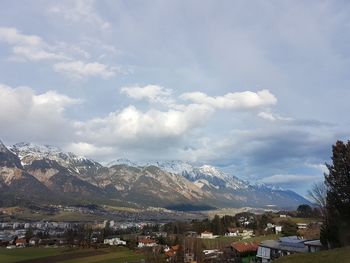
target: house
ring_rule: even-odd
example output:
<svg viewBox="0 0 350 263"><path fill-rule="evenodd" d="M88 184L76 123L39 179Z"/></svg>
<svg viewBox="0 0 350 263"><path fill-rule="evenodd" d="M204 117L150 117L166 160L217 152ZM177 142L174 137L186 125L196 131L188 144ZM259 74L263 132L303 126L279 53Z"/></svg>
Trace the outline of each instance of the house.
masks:
<svg viewBox="0 0 350 263"><path fill-rule="evenodd" d="M201 238L207 238L211 239L214 238L213 235L213 233L208 231L205 231L201 233Z"/></svg>
<svg viewBox="0 0 350 263"><path fill-rule="evenodd" d="M226 231L225 236L238 236L240 231L240 229L238 228L227 228L227 233Z"/></svg>
<svg viewBox="0 0 350 263"><path fill-rule="evenodd" d="M240 235L243 239L247 239L253 236L254 236L254 231L249 229L244 229L243 231L239 233L239 237Z"/></svg>
<svg viewBox="0 0 350 263"><path fill-rule="evenodd" d="M304 223L297 223L298 230L299 229L306 229L308 226L308 224Z"/></svg>
<svg viewBox="0 0 350 263"><path fill-rule="evenodd" d="M36 246L40 243L39 242L40 239L36 237L34 237L29 240L29 245L32 246Z"/></svg>
<svg viewBox="0 0 350 263"><path fill-rule="evenodd" d="M321 240L309 240L311 241L307 241L304 243L308 248L308 252L315 253L313 252L318 252L322 250L323 246L320 241Z"/></svg>
<svg viewBox="0 0 350 263"><path fill-rule="evenodd" d="M26 240L24 239L17 239L15 242L16 247L21 248L25 247L27 244Z"/></svg>
<svg viewBox="0 0 350 263"><path fill-rule="evenodd" d="M278 225L276 225L275 228L275 232L276 234L280 234L282 231L282 226Z"/></svg>
<svg viewBox="0 0 350 263"><path fill-rule="evenodd" d="M235 242L231 244L232 252L234 253L232 253L235 258L249 258L249 260L255 258L257 251L259 246L258 243L252 242Z"/></svg>
<svg viewBox="0 0 350 263"><path fill-rule="evenodd" d="M200 238L209 239L213 239L219 237L212 234L214 233L208 231L204 231L203 233L202 231Z"/></svg>
<svg viewBox="0 0 350 263"><path fill-rule="evenodd" d="M157 244L155 240L149 239L142 239L138 241L138 246L139 248L148 247L153 247L157 246Z"/></svg>
<svg viewBox="0 0 350 263"><path fill-rule="evenodd" d="M111 246L117 246L124 245L124 246L126 245L126 241L121 240L119 237L111 236L112 237L108 237L104 239L104 244L107 244Z"/></svg>
<svg viewBox="0 0 350 263"><path fill-rule="evenodd" d="M268 240L262 241L259 245L256 258L257 258L257 262L266 263L270 262L277 258L288 255L296 253L303 253L308 252L308 248L305 244L306 240L304 240L296 236L289 236L287 237L282 237L277 240Z"/></svg>
<svg viewBox="0 0 350 263"><path fill-rule="evenodd" d="M174 259L174 258L178 252L180 248L180 245L174 245L176 246L167 247L164 249L165 255L167 258L167 260L168 262Z"/></svg>
<svg viewBox="0 0 350 263"><path fill-rule="evenodd" d="M192 252L186 252L184 256L184 263L194 263L192 262L196 263L195 258L195 254Z"/></svg>

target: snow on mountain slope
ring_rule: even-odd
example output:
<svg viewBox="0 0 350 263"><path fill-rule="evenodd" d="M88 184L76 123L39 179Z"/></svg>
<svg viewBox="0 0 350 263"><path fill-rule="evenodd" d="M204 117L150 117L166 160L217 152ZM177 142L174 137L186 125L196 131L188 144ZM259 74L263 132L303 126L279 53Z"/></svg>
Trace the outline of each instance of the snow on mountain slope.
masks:
<svg viewBox="0 0 350 263"><path fill-rule="evenodd" d="M251 184L213 166L209 165L196 166L190 163L181 161L156 161L136 163L126 159L121 159L110 163L108 168L84 157L79 157L72 153L66 153L56 147L46 145L42 146L29 143L19 143L10 147L11 151L7 151L5 146L0 145L0 164L11 169L18 167L33 174L32 181L54 183L55 187L51 191L62 192L60 186L64 186L65 193L79 196L83 193L95 200L106 200L110 198L152 206L165 206L173 204L206 204L215 207L239 207L243 206L262 207L273 204L277 207L294 207L308 201L294 192L268 186ZM0 188L9 186L0 183ZM57 173L51 169L57 169L62 173ZM65 169L58 169L58 165ZM47 166L47 171L42 169ZM7 178L15 178L10 176Z"/></svg>
<svg viewBox="0 0 350 263"><path fill-rule="evenodd" d="M245 189L250 185L242 180L241 180L234 176L228 174L221 171L217 168L213 166L209 165L204 165L197 167L187 162L177 160L169 161L152 161L136 163L132 162L127 159L120 159L112 163L117 164L124 164L130 166L138 167L155 166L161 169L170 173L181 175L190 181L195 183L197 186L202 187L207 186L215 189L224 188L241 189Z"/></svg>
<svg viewBox="0 0 350 263"><path fill-rule="evenodd" d="M55 161L59 164L68 169L69 171L81 174L91 173L91 170L95 170L102 167L100 164L84 157L78 156L70 152L66 153L59 148L54 146L48 145L39 145L31 143L27 143L21 142L8 147L10 151L17 155L20 159L23 165L30 165L33 161L38 160L47 159Z"/></svg>

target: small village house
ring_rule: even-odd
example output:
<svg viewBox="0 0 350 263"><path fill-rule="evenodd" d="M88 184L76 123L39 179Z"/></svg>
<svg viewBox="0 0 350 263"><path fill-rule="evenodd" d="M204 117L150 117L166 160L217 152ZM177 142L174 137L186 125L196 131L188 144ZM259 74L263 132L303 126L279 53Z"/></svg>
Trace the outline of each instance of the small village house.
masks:
<svg viewBox="0 0 350 263"><path fill-rule="evenodd" d="M248 258L249 261L255 259L257 251L259 246L258 243L252 242L235 242L231 244L232 252L232 256L233 254L234 258Z"/></svg>
<svg viewBox="0 0 350 263"><path fill-rule="evenodd" d="M205 232L202 232L200 237L206 239L212 239L217 237L218 236L214 236L212 232L207 231L203 231Z"/></svg>
<svg viewBox="0 0 350 263"><path fill-rule="evenodd" d="M138 242L138 248L149 247L153 247L157 246L157 244L155 240L149 239L140 239Z"/></svg>
<svg viewBox="0 0 350 263"><path fill-rule="evenodd" d="M15 242L16 247L18 248L22 248L26 246L27 245L27 241L24 239L17 239Z"/></svg>

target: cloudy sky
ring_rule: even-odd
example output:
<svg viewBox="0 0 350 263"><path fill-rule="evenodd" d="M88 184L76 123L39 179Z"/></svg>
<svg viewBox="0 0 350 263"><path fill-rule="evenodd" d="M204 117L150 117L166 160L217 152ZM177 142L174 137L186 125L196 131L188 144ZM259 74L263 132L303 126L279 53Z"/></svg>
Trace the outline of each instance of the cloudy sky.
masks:
<svg viewBox="0 0 350 263"><path fill-rule="evenodd" d="M49 144L105 162L120 158L128 158L136 161L153 160L185 160L200 164L206 163L219 166L225 170L246 180L275 184L304 193L312 183L320 180L331 155L331 145L338 139L349 140L350 56L350 1L344 1L107 1L53 1L27 0L21 1L1 0L0 8L0 139L8 144L24 141Z"/></svg>

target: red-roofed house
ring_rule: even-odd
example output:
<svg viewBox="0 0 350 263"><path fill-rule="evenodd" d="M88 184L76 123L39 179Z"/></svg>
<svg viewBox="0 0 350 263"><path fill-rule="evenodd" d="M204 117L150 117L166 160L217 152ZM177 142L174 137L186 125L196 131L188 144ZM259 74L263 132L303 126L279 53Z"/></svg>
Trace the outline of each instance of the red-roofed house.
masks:
<svg viewBox="0 0 350 263"><path fill-rule="evenodd" d="M231 244L231 247L236 258L237 257L241 257L241 258L249 256L255 256L258 249L258 244L254 242L235 242Z"/></svg>
<svg viewBox="0 0 350 263"><path fill-rule="evenodd" d="M15 243L16 245L16 247L24 247L28 244L27 243L25 239L17 239Z"/></svg>

